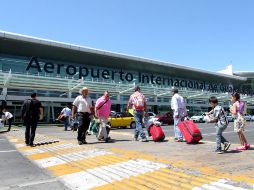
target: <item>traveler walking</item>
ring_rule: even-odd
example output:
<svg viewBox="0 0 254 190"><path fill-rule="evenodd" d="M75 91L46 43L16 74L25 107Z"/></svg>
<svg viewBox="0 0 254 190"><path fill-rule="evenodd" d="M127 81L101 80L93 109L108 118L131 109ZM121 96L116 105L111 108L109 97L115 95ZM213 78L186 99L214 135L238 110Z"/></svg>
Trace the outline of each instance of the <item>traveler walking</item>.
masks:
<svg viewBox="0 0 254 190"><path fill-rule="evenodd" d="M68 106L67 104L65 107L66 108L63 108L60 114L65 117L64 124L64 130L67 131L68 129L69 124L70 126L70 120L71 110Z"/></svg>
<svg viewBox="0 0 254 190"><path fill-rule="evenodd" d="M183 142L183 136L181 132L178 127L178 123L187 115L186 109L186 105L183 97L178 94L178 89L175 89L175 88L171 90L172 96L173 94L171 101L171 109L173 110L174 128L175 138L175 142Z"/></svg>
<svg viewBox="0 0 254 190"><path fill-rule="evenodd" d="M8 122L9 128L8 126L8 131L12 130L11 129L11 127L13 120L13 114L12 114L5 109L4 108L3 112L5 116L4 115L5 118Z"/></svg>
<svg viewBox="0 0 254 190"><path fill-rule="evenodd" d="M245 106L246 106L244 102L242 101L240 101L240 94L236 92L231 95L231 100L233 104L230 111L231 111L232 115L234 118L234 131L238 134L241 146L242 147L238 147L237 150L246 150L250 148L250 144L248 143L244 134L244 130L246 123L246 121L244 115Z"/></svg>
<svg viewBox="0 0 254 190"><path fill-rule="evenodd" d="M37 94L36 93L32 93L31 95L31 99L29 99L25 100L22 106L21 113L22 118L25 126L26 126L25 137L25 142L27 146L34 146L33 142L34 142L35 135L38 122L38 121L43 119L43 110L42 105L40 101L35 98L37 98Z"/></svg>
<svg viewBox="0 0 254 190"><path fill-rule="evenodd" d="M227 128L228 124L228 122L226 114L223 108L223 107L218 104L218 99L215 97L213 96L209 98L209 103L213 109L208 113L205 114L209 116L209 118L210 118L208 122L211 123L215 123L216 135L216 142L217 146L215 152L219 154L222 154L223 152L221 147L221 143L224 144L224 151L227 151L229 148L231 144L224 138L222 134L225 129Z"/></svg>
<svg viewBox="0 0 254 190"><path fill-rule="evenodd" d="M73 103L71 119L73 120L75 116L75 113L78 112L78 122L79 120L78 129L78 134L77 138L78 142L79 145L86 144L87 144L86 139L86 133L89 127L90 121L90 114L93 114L92 104L92 100L91 99L88 95L88 89L87 87L83 87L80 91L80 94L82 95L77 96Z"/></svg>
<svg viewBox="0 0 254 190"><path fill-rule="evenodd" d="M147 142L147 138L142 127L143 125L144 112L146 112L146 100L145 96L141 93L141 90L139 86L136 86L135 88L135 92L131 95L129 101L128 100L127 110L133 105L134 118L136 123L136 127L134 133L134 140L137 141L140 134L141 139L139 140L142 142Z"/></svg>
<svg viewBox="0 0 254 190"><path fill-rule="evenodd" d="M108 91L105 91L103 96L99 98L96 102L95 107L95 116L99 118L100 122L100 126L98 136L97 135L98 140L105 140L105 142L107 142L109 141L107 129L108 118L111 112L111 104L110 95Z"/></svg>

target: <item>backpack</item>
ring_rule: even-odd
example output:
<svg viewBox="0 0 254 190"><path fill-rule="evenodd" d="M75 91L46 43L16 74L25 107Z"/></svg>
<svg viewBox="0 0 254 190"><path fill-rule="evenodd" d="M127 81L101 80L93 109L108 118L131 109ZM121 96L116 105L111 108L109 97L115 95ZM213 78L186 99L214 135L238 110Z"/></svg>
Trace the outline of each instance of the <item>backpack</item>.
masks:
<svg viewBox="0 0 254 190"><path fill-rule="evenodd" d="M239 101L239 113L242 114L245 112L245 103L243 101Z"/></svg>
<svg viewBox="0 0 254 190"><path fill-rule="evenodd" d="M138 93L140 94L138 94L135 96L133 98L134 103L133 103L135 110L144 110L145 104L144 98L143 98L142 94Z"/></svg>

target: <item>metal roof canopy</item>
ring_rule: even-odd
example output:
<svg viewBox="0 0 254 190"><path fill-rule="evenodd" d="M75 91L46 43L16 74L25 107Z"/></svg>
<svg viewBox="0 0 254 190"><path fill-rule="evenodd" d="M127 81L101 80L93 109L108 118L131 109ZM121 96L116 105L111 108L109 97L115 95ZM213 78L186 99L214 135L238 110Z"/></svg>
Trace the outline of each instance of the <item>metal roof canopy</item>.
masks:
<svg viewBox="0 0 254 190"><path fill-rule="evenodd" d="M239 84L247 80L247 78L243 77L226 75L224 74L197 69L159 61L151 60L143 58L116 53L94 49L75 45L48 40L21 35L2 31L0 31L0 52L8 54L12 54L22 56L36 56L43 59L47 59L54 60L92 65L130 70L160 74L163 74L168 76L186 79L197 80L201 81L204 80L214 82L219 82Z"/></svg>

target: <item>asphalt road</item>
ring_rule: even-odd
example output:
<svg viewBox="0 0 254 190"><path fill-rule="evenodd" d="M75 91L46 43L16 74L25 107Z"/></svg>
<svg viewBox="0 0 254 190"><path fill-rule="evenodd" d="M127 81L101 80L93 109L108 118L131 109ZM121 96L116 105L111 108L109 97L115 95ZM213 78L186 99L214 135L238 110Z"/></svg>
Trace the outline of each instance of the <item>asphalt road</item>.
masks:
<svg viewBox="0 0 254 190"><path fill-rule="evenodd" d="M34 189L38 190L53 189L57 189L66 190L68 189L53 176L44 170L37 167L30 161L19 153L13 145L6 138L6 137L0 134L0 190L5 190L9 189L16 190L30 190Z"/></svg>
<svg viewBox="0 0 254 190"><path fill-rule="evenodd" d="M200 130L201 130L204 142L205 141L214 141L215 143L215 131L214 124L200 123L196 123ZM228 127L224 132L223 134L226 139L232 143L237 144L239 144L239 140L238 135L234 132L233 127L233 122L230 122ZM247 124L245 130L245 134L247 139L250 144L254 144L254 122L247 122ZM163 125L162 127L165 134L168 137L174 136L174 130L173 125ZM114 131L132 134L133 133L133 129L112 129L112 131Z"/></svg>

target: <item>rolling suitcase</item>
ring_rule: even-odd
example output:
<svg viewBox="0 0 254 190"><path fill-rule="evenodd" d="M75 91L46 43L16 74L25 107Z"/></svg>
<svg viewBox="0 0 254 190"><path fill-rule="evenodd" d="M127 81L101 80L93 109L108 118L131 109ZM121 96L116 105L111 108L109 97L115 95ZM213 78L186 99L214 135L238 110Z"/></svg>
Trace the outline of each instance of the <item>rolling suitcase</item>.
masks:
<svg viewBox="0 0 254 190"><path fill-rule="evenodd" d="M156 142L161 142L165 139L165 135L161 127L157 125L152 124L149 128L149 131L155 143Z"/></svg>
<svg viewBox="0 0 254 190"><path fill-rule="evenodd" d="M178 123L178 126L180 130L183 135L183 136L187 142L188 143L198 143L202 138L201 132L194 122L190 120L184 120L186 121L182 121Z"/></svg>

